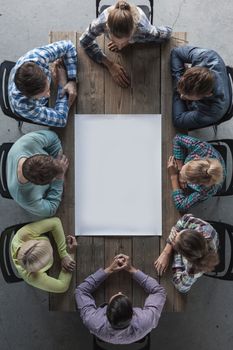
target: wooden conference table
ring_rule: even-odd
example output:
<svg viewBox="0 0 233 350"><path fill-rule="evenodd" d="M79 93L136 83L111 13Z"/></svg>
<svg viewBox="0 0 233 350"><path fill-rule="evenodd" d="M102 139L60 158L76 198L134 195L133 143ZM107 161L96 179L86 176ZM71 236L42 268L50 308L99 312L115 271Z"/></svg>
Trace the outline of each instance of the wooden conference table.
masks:
<svg viewBox="0 0 233 350"><path fill-rule="evenodd" d="M174 33L172 39L167 43L162 45L148 44L139 44L125 48L120 55L109 51L104 36L98 39L99 43L110 58L122 63L131 77L131 87L124 89L117 86L109 74L107 70L91 61L79 45L79 33L73 32L50 32L50 42L61 40L70 40L76 45L78 53L78 97L76 105L71 110L66 128L57 131L62 141L64 152L70 160L70 166L67 175L63 198L57 214L61 219L66 234L74 234L74 210L74 114L162 114L162 237L78 237L77 266L69 290L62 295L50 294L49 310L72 311L76 310L74 295L75 287L85 278L100 267L108 266L113 257L120 252L131 256L133 265L151 276L156 276L153 262L159 255L165 244L165 240L169 234L171 228L179 218L179 214L174 207L171 196L171 190L170 181L167 174L167 160L172 151L172 140L175 134L171 119L172 103L172 90L170 70L170 49L186 43L186 33ZM145 299L145 293L139 285L135 283L127 272L122 272L111 275L95 294L97 304L101 304L118 291L122 292L130 297L134 306L142 306ZM177 292L171 282L171 271L167 273L159 279L167 292L167 299L165 311L183 311L185 306L185 297ZM51 273L57 275L60 268L58 261L60 259L55 259L56 263Z"/></svg>

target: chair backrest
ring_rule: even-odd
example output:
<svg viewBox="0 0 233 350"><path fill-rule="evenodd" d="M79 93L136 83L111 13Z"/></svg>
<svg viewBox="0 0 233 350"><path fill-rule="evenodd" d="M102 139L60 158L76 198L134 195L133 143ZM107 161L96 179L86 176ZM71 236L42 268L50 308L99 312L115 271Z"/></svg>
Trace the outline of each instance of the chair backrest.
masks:
<svg viewBox="0 0 233 350"><path fill-rule="evenodd" d="M9 102L8 93L8 87L9 79L11 71L15 65L15 62L5 60L1 63L0 68L0 105L2 110L5 115L14 119L19 122L25 122L33 124L37 124L40 125L40 123L36 123L32 121L31 120L20 116L12 110Z"/></svg>
<svg viewBox="0 0 233 350"><path fill-rule="evenodd" d="M8 189L7 183L6 168L7 156L13 144L14 143L3 143L0 147L0 192L1 196L5 198L12 199Z"/></svg>
<svg viewBox="0 0 233 350"><path fill-rule="evenodd" d="M4 114L10 117L15 118L16 115L15 114L11 109L9 102L8 95L8 85L10 73L14 66L15 66L15 62L9 61L3 61L0 66L0 102L1 108Z"/></svg>
<svg viewBox="0 0 233 350"><path fill-rule="evenodd" d="M218 233L219 239L219 249L218 249L220 261L218 265L216 266L214 271L210 273L205 273L206 276L223 280L233 280L233 230L233 226L225 223L212 221L208 221L214 228ZM227 254L226 245L230 250L230 254ZM227 242L227 238L228 237L230 242L230 246L228 246Z"/></svg>
<svg viewBox="0 0 233 350"><path fill-rule="evenodd" d="M217 124L218 125L222 123L231 119L233 115L233 68L228 66L226 66L227 71L229 79L229 84L230 96L231 102L228 110L224 116Z"/></svg>
<svg viewBox="0 0 233 350"><path fill-rule="evenodd" d="M150 350L151 339L150 338L150 334L149 332L146 336L138 341L137 341L132 344L142 344L142 347L138 347L137 345L137 350ZM109 344L110 346L110 343L105 342L101 340L95 336L93 334L93 350L106 350L106 346Z"/></svg>
<svg viewBox="0 0 233 350"><path fill-rule="evenodd" d="M22 279L18 276L15 268L14 267L11 257L10 248L11 250L11 242L13 238L13 237L19 229L25 225L27 224L25 223L23 224L18 224L7 228L1 233L0 240L0 268L2 272L4 278L7 283L13 283L22 281Z"/></svg>
<svg viewBox="0 0 233 350"><path fill-rule="evenodd" d="M151 22L152 25L153 23L153 14L154 0L148 0L150 5L150 9L148 6L144 5L136 5L141 8L146 15L147 17ZM104 5L100 7L101 0L96 0L96 18L107 8L112 5ZM114 2L115 4L115 1Z"/></svg>
<svg viewBox="0 0 233 350"><path fill-rule="evenodd" d="M233 140L229 139L220 139L222 140L217 140L209 141L209 142L222 156L224 160L227 171L227 176L225 180L221 190L215 195L218 196L226 196L233 195Z"/></svg>

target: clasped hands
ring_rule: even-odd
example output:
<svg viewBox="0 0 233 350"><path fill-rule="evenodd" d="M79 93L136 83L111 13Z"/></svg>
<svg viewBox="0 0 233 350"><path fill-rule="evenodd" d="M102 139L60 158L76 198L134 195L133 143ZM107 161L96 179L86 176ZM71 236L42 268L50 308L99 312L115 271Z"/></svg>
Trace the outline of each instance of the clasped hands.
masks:
<svg viewBox="0 0 233 350"><path fill-rule="evenodd" d="M105 270L105 272L109 274L121 271L121 270L125 270L131 273L136 272L136 269L132 266L131 262L130 257L124 254L120 253L114 257L112 262Z"/></svg>
<svg viewBox="0 0 233 350"><path fill-rule="evenodd" d="M67 72L66 73L66 68L62 59L57 59L53 64L51 69L55 82L62 86L63 88L61 95L60 93L60 98L64 97L65 94L68 94L68 99L69 107L71 107L77 96L77 86L75 81L68 81Z"/></svg>

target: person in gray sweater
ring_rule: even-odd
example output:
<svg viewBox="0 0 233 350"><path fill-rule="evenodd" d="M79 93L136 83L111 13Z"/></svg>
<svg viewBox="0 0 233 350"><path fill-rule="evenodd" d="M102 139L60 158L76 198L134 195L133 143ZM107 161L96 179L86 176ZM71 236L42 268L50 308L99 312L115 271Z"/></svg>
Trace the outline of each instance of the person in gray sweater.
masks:
<svg viewBox="0 0 233 350"><path fill-rule="evenodd" d="M172 49L171 53L171 71L174 85L173 104L173 123L175 127L188 130L201 128L207 126L213 125L220 121L229 110L231 106L231 87L224 61L215 51L191 46L183 46ZM191 64L191 67L186 66Z"/></svg>

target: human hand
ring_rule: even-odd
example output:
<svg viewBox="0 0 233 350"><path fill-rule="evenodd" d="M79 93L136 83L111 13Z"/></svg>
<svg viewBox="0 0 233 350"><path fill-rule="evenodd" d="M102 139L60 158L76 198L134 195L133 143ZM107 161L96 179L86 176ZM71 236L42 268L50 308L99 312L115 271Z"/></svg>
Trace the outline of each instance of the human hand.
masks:
<svg viewBox="0 0 233 350"><path fill-rule="evenodd" d="M166 272L166 270L169 264L170 260L171 253L168 253L165 249L160 255L156 261L155 259L154 266L160 276L162 275L162 273Z"/></svg>
<svg viewBox="0 0 233 350"><path fill-rule="evenodd" d="M75 236L69 235L66 237L67 249L68 253L73 254L76 252L77 246L77 242Z"/></svg>
<svg viewBox="0 0 233 350"><path fill-rule="evenodd" d="M64 177L69 165L69 161L67 157L61 152L59 152L57 158L55 160L60 168L61 170L61 171L57 177L55 178L60 179L64 179Z"/></svg>
<svg viewBox="0 0 233 350"><path fill-rule="evenodd" d="M112 41L110 41L107 46L108 46L109 50L113 52L118 52L119 50L116 44Z"/></svg>
<svg viewBox="0 0 233 350"><path fill-rule="evenodd" d="M115 256L112 262L105 270L106 273L110 274L114 272L117 272L121 270L125 269L126 265L126 262L124 257L119 255Z"/></svg>
<svg viewBox="0 0 233 350"><path fill-rule="evenodd" d="M113 63L108 66L108 69L115 82L122 87L126 87L125 88L129 86L130 82L129 76L127 74L124 68L119 64L117 63Z"/></svg>
<svg viewBox="0 0 233 350"><path fill-rule="evenodd" d="M181 188L184 189L187 187L187 182L183 180L181 175L179 172L179 183Z"/></svg>
<svg viewBox="0 0 233 350"><path fill-rule="evenodd" d="M67 83L67 75L66 68L65 68L63 60L58 60L57 64L56 65L57 76L58 84L62 86L63 88Z"/></svg>
<svg viewBox="0 0 233 350"><path fill-rule="evenodd" d="M170 176L174 175L178 175L178 167L175 159L174 156L170 156L168 160L168 162L167 166L168 172Z"/></svg>
<svg viewBox="0 0 233 350"><path fill-rule="evenodd" d="M181 170L184 164L182 160L178 159L176 159L176 163L179 171Z"/></svg>
<svg viewBox="0 0 233 350"><path fill-rule="evenodd" d="M67 92L68 95L68 103L70 108L72 104L73 104L77 96L77 86L75 81L68 81L63 88L63 90L60 97L62 98Z"/></svg>
<svg viewBox="0 0 233 350"><path fill-rule="evenodd" d="M122 254L118 254L115 258L122 259L124 261L124 265L125 265L124 269L129 272L132 273L137 271L135 267L133 267L131 261L130 257L126 255L121 253Z"/></svg>
<svg viewBox="0 0 233 350"><path fill-rule="evenodd" d="M66 270L68 272L73 272L74 268L75 270L76 263L70 256L66 256L61 260L61 264L65 271Z"/></svg>

